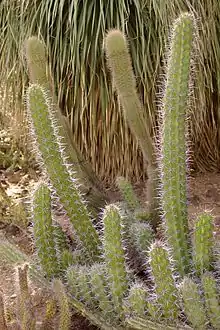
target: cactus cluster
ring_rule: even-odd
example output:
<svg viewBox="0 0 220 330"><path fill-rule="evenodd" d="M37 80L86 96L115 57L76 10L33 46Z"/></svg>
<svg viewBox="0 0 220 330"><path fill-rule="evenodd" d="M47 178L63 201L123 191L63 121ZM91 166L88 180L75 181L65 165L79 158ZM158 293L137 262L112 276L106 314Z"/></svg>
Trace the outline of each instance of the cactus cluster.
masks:
<svg viewBox="0 0 220 330"><path fill-rule="evenodd" d="M191 61L196 24L192 14L184 13L175 21L167 59L167 71L161 105L159 147L150 134L145 118L143 108L136 92L135 82L126 37L118 30L108 31L105 42L106 54L114 85L123 109L124 116L131 130L139 142L147 164L148 174L148 203L146 208L139 200L129 182L123 178L117 178L117 184L124 198L124 202L113 204L108 203L94 220L90 207L91 199L86 205L80 186L82 182L88 182L83 176L87 172L79 166L74 169L68 164L69 155L65 137L65 124L53 102L52 88L46 80L46 69L41 67L38 71L39 59L45 57L45 50L38 38L30 38L26 43L28 63L33 82L27 90L27 105L35 139L47 177L35 191L33 201L33 235L38 258L42 271L48 282L52 282L61 307L60 329L70 329L70 306L76 309L101 329L210 329L220 329L220 312L218 280L218 266L214 252L215 240L213 233L213 218L207 211L198 216L193 233L189 230L187 210L187 126L186 115L190 92ZM66 212L75 234L74 243L66 241L62 229L56 222L51 211L51 199L58 197ZM6 254L11 261L16 260L16 253L10 252L10 245L0 244L0 255ZM163 228L163 235L158 229L158 225ZM23 258L18 252L18 260ZM68 290L68 297L65 292L65 286Z"/></svg>

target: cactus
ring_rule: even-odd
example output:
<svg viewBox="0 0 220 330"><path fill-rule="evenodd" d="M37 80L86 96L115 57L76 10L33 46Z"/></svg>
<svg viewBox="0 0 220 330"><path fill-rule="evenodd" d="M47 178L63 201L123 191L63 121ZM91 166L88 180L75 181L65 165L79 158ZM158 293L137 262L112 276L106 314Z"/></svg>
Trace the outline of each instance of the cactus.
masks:
<svg viewBox="0 0 220 330"><path fill-rule="evenodd" d="M149 249L154 237L154 233L152 229L149 224L140 222L134 222L130 227L130 235L134 243L134 245L139 252L146 255L146 253Z"/></svg>
<svg viewBox="0 0 220 330"><path fill-rule="evenodd" d="M97 263L92 266L90 270L90 282L92 295L98 303L99 308L102 312L102 314L107 323L114 323L116 319L116 315L114 315L113 310L113 306L111 301L109 295L108 289L106 283L106 273L105 266L102 264Z"/></svg>
<svg viewBox="0 0 220 330"><path fill-rule="evenodd" d="M220 306L219 299L217 291L217 287L215 279L212 274L208 273L205 273L202 277L202 283L204 292L206 309L210 322L214 329L220 329Z"/></svg>
<svg viewBox="0 0 220 330"><path fill-rule="evenodd" d="M57 311L57 307L56 300L54 299L49 299L46 303L46 308L44 317L41 325L40 330L53 330L54 328L53 320L55 316Z"/></svg>
<svg viewBox="0 0 220 330"><path fill-rule="evenodd" d="M33 312L33 308L30 294L28 284L28 264L25 264L23 268L19 267L18 268L18 306L19 314L18 318L20 319L21 330L35 330L36 324L36 320Z"/></svg>
<svg viewBox="0 0 220 330"><path fill-rule="evenodd" d="M54 126L54 117L52 120L52 109L50 109L50 103L46 101L48 100L47 94L39 85L33 85L29 87L27 95L27 102L29 111L31 115L36 138L40 152L43 158L46 169L52 183L59 197L61 202L64 206L71 222L86 251L89 258L94 260L99 254L99 237L90 219L88 211L76 186L75 179L73 179L65 163L65 155L63 154L61 145Z"/></svg>
<svg viewBox="0 0 220 330"><path fill-rule="evenodd" d="M130 211L135 211L135 210L140 208L140 203L138 199L133 190L133 188L129 181L122 177L118 177L116 181L116 184L122 194L123 197L127 205L128 209L132 210Z"/></svg>
<svg viewBox="0 0 220 330"><path fill-rule="evenodd" d="M180 286L180 291L183 302L183 308L188 320L192 325L194 330L195 329L202 330L202 329L206 329L206 323L207 323L205 311L201 298L201 297L198 291L198 287L196 283L191 279L186 277L183 281Z"/></svg>
<svg viewBox="0 0 220 330"><path fill-rule="evenodd" d="M4 304L3 296L4 295L0 294L0 329L5 330L9 329L7 327L5 315Z"/></svg>
<svg viewBox="0 0 220 330"><path fill-rule="evenodd" d="M147 292L143 285L136 283L130 288L129 293L127 300L128 300L128 304L129 310L131 315L139 316L140 317L144 317L146 312L147 306Z"/></svg>
<svg viewBox="0 0 220 330"><path fill-rule="evenodd" d="M113 303L116 311L120 315L122 312L122 305L123 299L128 287L128 282L125 264L125 255L124 250L122 244L122 227L121 218L119 210L116 206L112 204L107 206L104 211L103 217L104 231L103 239L104 253L106 265L108 279L112 297Z"/></svg>
<svg viewBox="0 0 220 330"><path fill-rule="evenodd" d="M54 115L59 123L58 129L58 135L62 137L63 143L63 147L70 161L73 170L77 173L77 177L81 185L81 190L86 195L91 207L91 209L99 212L100 208L104 206L105 202L109 200L107 195L102 188L99 180L88 161L84 160L72 136L72 132L68 120L61 112L57 105L58 101L53 90L53 82L47 64L46 48L44 43L36 37L34 36L27 39L25 45L26 56L30 79L33 84L38 84L46 90L51 96L53 100L50 105L53 109Z"/></svg>
<svg viewBox="0 0 220 330"><path fill-rule="evenodd" d="M157 322L153 322L149 320L139 317L136 317L132 318L127 318L126 321L127 325L128 323L129 328L139 330L181 330L193 330L193 329L184 324L178 324L177 326L173 327L174 326L169 326L166 324L161 324Z"/></svg>
<svg viewBox="0 0 220 330"><path fill-rule="evenodd" d="M126 39L122 32L118 30L110 30L106 37L105 44L107 59L112 75L113 83L116 88L118 95L124 111L124 116L132 132L137 139L143 152L143 156L148 163L147 173L148 171L148 196L150 211L154 216L151 220L155 227L158 220L157 216L155 216L157 203L156 195L157 191L157 175L158 175L155 163L154 150L153 142L150 134L148 125L146 123L143 108L136 91L136 84L132 68L132 66Z"/></svg>
<svg viewBox="0 0 220 330"><path fill-rule="evenodd" d="M173 320L174 322L177 318L179 313L179 309L177 303L177 289L176 289L168 253L164 247L161 242L157 241L153 243L151 249L149 253L150 260L149 261L151 269L153 280L155 284L155 290L157 297L157 302L161 307L163 316L168 320Z"/></svg>
<svg viewBox="0 0 220 330"><path fill-rule="evenodd" d="M198 218L195 225L193 245L193 251L194 263L196 271L199 275L207 271L211 270L212 267L213 255L212 256L214 244L213 233L214 227L213 222L213 218L210 214L206 213L202 213Z"/></svg>
<svg viewBox="0 0 220 330"><path fill-rule="evenodd" d="M71 312L69 302L69 298L66 293L65 288L63 284L60 280L56 279L53 282L53 289L55 293L59 306L59 329L62 330L67 330L71 329Z"/></svg>
<svg viewBox="0 0 220 330"><path fill-rule="evenodd" d="M33 203L33 221L34 225L33 228L35 244L37 251L38 257L40 261L42 269L49 278L51 278L58 275L60 269L56 253L54 237L54 228L52 224L51 209L51 204L50 191L46 184L40 184L36 190L34 194Z"/></svg>
<svg viewBox="0 0 220 330"><path fill-rule="evenodd" d="M188 234L187 204L186 193L186 147L185 143L186 135L185 123L186 121L185 116L187 105L189 90L189 78L190 72L191 52L193 40L194 27L192 15L187 14L182 14L174 25L172 40L168 60L167 75L164 98L163 99L163 119L161 143L161 175L162 187L161 191L162 205L166 226L168 240L177 269L182 277L189 270L190 262Z"/></svg>

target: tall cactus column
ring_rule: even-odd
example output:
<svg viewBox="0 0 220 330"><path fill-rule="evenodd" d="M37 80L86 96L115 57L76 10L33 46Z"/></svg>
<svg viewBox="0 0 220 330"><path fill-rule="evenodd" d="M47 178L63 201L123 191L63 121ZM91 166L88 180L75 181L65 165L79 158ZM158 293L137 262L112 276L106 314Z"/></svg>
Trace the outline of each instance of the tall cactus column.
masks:
<svg viewBox="0 0 220 330"><path fill-rule="evenodd" d="M163 103L163 122L161 142L161 175L162 187L161 192L164 217L166 223L168 240L177 269L182 276L188 271L190 260L189 254L188 233L187 206L186 191L186 132L185 125L186 121L185 116L188 102L190 67L194 28L194 24L192 16L188 14L183 14L174 24L173 33L168 61L167 75Z"/></svg>

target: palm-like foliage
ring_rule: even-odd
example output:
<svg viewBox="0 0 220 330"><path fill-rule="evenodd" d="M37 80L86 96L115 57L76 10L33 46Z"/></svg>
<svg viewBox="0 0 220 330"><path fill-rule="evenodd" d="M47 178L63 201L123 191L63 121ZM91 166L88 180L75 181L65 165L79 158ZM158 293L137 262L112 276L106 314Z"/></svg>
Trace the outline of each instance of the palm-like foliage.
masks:
<svg viewBox="0 0 220 330"><path fill-rule="evenodd" d="M166 0L162 1L148 0L117 0L65 0L61 1L53 0L2 0L0 6L0 31L1 37L0 56L0 64L1 80L12 86L12 91L17 91L22 95L27 79L24 59L20 55L24 40L29 36L34 34L42 37L47 45L52 68L55 73L55 86L61 108L69 116L74 136L86 158L90 159L96 171L104 178L113 179L116 173L138 179L144 176L144 165L141 153L136 142L132 136L122 117L117 99L110 82L108 69L103 54L103 38L107 30L113 28L118 28L125 32L129 39L130 49L139 92L144 104L146 117L153 130L157 122L155 96L160 90L159 85L163 56L163 51L167 41L167 33L172 21L184 10L192 11L200 17L199 35L198 42L199 53L195 70L196 84L194 101L191 110L193 134L192 139L195 150L195 165L201 170L219 167L220 156L218 152L220 145L220 139L217 130L220 120L218 112L220 101L220 45L219 41L220 29L220 4L218 0L193 1L181 0Z"/></svg>

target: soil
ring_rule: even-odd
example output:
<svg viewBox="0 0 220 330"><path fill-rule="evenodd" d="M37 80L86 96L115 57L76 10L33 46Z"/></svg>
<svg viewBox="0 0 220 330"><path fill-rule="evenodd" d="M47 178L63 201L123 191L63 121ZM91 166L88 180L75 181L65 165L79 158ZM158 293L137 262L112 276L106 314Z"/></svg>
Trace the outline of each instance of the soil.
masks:
<svg viewBox="0 0 220 330"><path fill-rule="evenodd" d="M206 173L208 174L199 174L191 178L189 182L189 189L188 206L189 212L190 226L192 226L197 214L205 210L211 211L211 212L215 218L215 235L220 238L220 174ZM15 200L26 200L30 191L37 183L39 179L39 173L23 173L20 171L9 173L2 171L0 174L1 183L3 187ZM0 293L3 293L8 317L11 319L15 318L16 312L16 302L17 300L15 276L15 268L1 260L0 263ZM31 256L33 253L33 245L31 239L24 230L20 229L16 226L0 222L0 238L3 236L12 242L27 254ZM42 289L31 283L31 293L33 302L38 320L42 319L44 311L43 307L51 295L48 293L42 292ZM72 329L79 330L92 330L97 328L87 323L89 322L79 315L75 314L74 313L72 321ZM144 185L143 183L135 186L135 188L141 198L144 198L142 191ZM113 200L118 193L112 192ZM53 329L57 329L56 323ZM16 327L12 325L12 329L16 329Z"/></svg>

